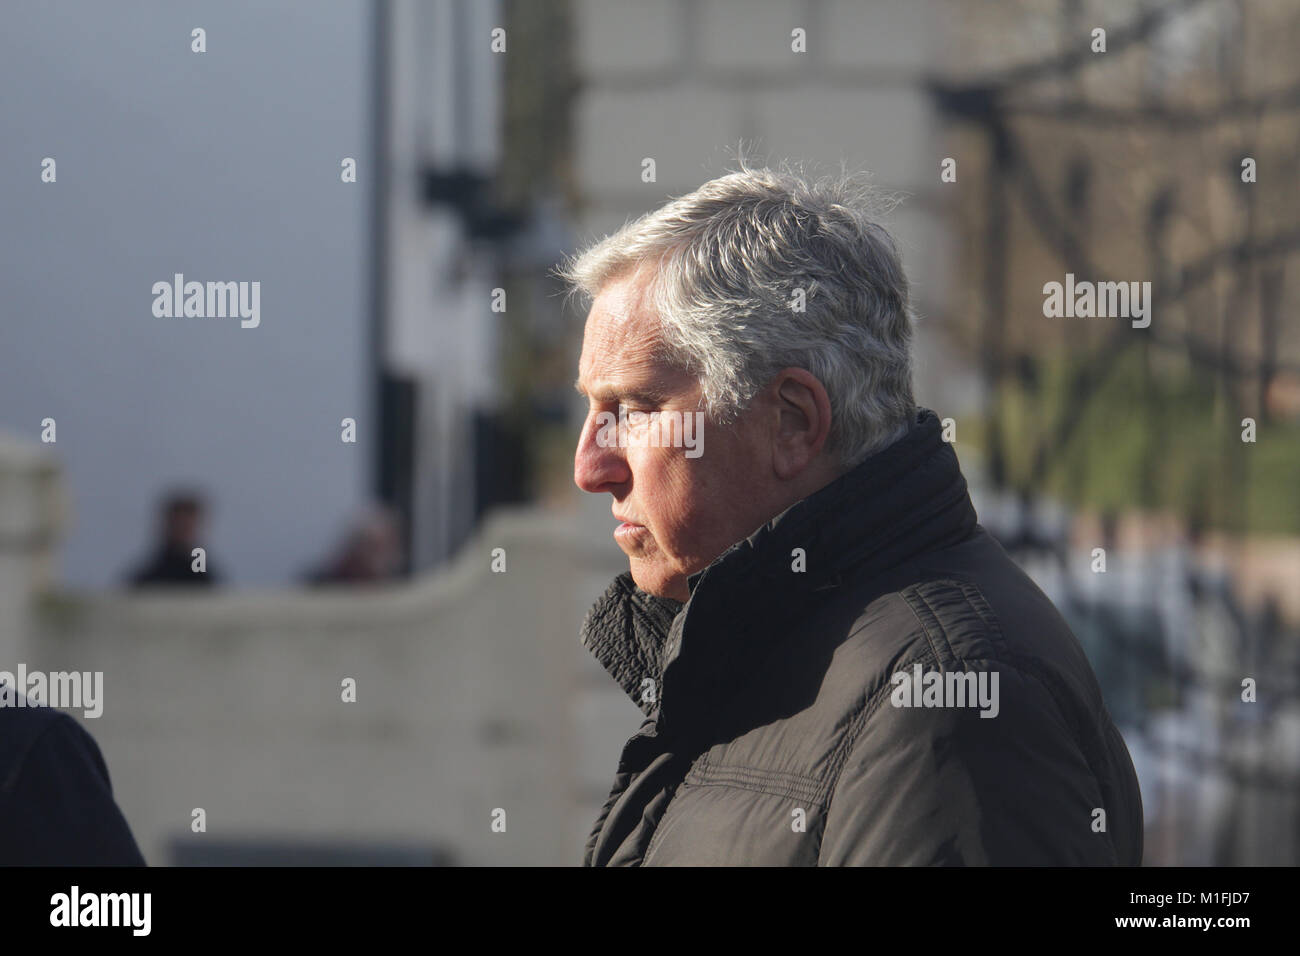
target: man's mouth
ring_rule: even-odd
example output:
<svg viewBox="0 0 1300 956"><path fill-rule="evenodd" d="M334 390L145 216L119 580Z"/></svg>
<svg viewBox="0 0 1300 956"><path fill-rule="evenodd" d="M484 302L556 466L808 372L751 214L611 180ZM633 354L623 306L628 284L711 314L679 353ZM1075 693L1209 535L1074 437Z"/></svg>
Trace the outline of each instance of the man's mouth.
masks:
<svg viewBox="0 0 1300 956"><path fill-rule="evenodd" d="M648 530L644 525L625 519L620 516L616 515L614 517L621 522L613 533L615 540L621 544L632 544L640 540L648 534Z"/></svg>

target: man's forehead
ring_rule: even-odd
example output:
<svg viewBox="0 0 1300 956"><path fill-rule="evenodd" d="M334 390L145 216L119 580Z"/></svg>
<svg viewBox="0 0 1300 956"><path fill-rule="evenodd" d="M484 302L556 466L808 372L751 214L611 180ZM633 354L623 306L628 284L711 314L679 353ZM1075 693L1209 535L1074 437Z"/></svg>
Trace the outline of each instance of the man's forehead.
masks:
<svg viewBox="0 0 1300 956"><path fill-rule="evenodd" d="M644 288L630 280L619 280L606 285L595 298L586 321L582 352L579 362L580 381L585 385L589 380L620 379L630 374L647 371L659 366L662 338L660 328L652 313L644 305Z"/></svg>
<svg viewBox="0 0 1300 956"><path fill-rule="evenodd" d="M588 334L594 330L603 335L639 335L656 326L648 301L647 276L643 273L625 275L607 282L594 298L587 320Z"/></svg>

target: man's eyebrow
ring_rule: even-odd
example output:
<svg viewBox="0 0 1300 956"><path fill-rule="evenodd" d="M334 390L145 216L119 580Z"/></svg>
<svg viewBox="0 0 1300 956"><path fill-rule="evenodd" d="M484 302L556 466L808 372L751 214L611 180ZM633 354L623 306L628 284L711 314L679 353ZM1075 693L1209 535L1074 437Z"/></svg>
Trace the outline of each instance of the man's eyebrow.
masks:
<svg viewBox="0 0 1300 956"><path fill-rule="evenodd" d="M593 389L589 396L598 401L612 402L629 401L644 404L658 404L667 400L668 394L664 390L653 385L648 385L620 388L610 385L601 385ZM585 398L589 395L580 378L574 381L574 389Z"/></svg>

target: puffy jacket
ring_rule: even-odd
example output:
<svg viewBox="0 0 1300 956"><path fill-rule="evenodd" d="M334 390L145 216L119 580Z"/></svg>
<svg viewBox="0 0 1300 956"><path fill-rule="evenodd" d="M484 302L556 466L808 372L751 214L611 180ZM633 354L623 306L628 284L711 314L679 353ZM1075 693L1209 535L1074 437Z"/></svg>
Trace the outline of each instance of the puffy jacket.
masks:
<svg viewBox="0 0 1300 956"><path fill-rule="evenodd" d="M612 789L586 844L585 865L1139 865L1144 825L1134 768L1084 652L1053 604L979 524L955 455L932 411L921 409L907 435L758 529L690 578L686 604L642 592L624 572L587 613L582 641L647 716L623 749Z"/></svg>

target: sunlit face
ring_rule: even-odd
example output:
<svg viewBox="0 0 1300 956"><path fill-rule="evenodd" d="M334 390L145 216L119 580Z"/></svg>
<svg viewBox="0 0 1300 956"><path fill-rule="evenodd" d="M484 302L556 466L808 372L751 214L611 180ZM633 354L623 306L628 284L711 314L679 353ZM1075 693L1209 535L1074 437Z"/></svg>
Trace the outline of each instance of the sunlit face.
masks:
<svg viewBox="0 0 1300 956"><path fill-rule="evenodd" d="M619 523L613 537L628 557L635 584L651 593L684 601L688 598L687 577L706 566L725 549L753 531L776 511L770 461L756 417L743 414L737 423L721 427L705 420L697 457L689 457L687 447L669 447L678 433L668 423L701 410L701 388L695 376L658 360L659 333L653 315L643 307L644 278L631 275L607 283L595 299L586 322L577 386L590 403L575 455L575 483L586 492L610 494L612 514ZM622 406L628 419L635 413L660 413L658 422L627 429L627 441L609 441L615 430L606 427ZM657 430L661 441L652 441L649 433Z"/></svg>

